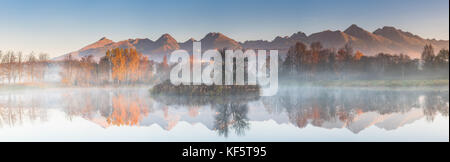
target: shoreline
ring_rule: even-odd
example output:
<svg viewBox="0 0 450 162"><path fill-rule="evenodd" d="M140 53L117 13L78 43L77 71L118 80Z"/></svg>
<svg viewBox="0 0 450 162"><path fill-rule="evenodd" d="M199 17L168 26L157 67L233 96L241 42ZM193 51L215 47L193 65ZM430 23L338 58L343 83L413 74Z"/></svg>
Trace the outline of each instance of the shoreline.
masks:
<svg viewBox="0 0 450 162"><path fill-rule="evenodd" d="M363 88L370 87L390 87L394 88L399 87L438 87L449 86L449 79L439 79L437 80L350 80L352 81L344 80L336 80L328 81L324 80L312 81L296 81L290 80L280 81L281 85L292 86L301 86L324 87L359 87Z"/></svg>
<svg viewBox="0 0 450 162"><path fill-rule="evenodd" d="M359 89L388 89L392 90L401 89L415 90L434 89L439 90L443 88L448 91L449 87L449 80L442 79L444 80L373 80L343 81L345 80L337 81L287 81L285 80L280 82L279 88L289 87L308 88L306 87L315 88L325 88L336 89L340 88ZM66 86L59 83L52 84L44 83L36 83L34 84L0 84L0 91L26 90L33 89L142 89L153 89L154 85L146 85L142 84L132 85L114 85L92 86Z"/></svg>

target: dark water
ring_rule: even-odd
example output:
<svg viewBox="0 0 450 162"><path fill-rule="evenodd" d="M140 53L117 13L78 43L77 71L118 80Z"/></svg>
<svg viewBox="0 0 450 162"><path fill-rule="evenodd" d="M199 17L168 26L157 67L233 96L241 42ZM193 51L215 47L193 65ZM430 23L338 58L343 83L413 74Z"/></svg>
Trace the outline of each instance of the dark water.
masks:
<svg viewBox="0 0 450 162"><path fill-rule="evenodd" d="M55 89L0 91L0 141L449 141L449 98L448 87L423 90L410 90L339 88L332 89L288 87L281 89L276 97L260 97L245 95L229 97L213 97L151 96L147 89L94 89Z"/></svg>

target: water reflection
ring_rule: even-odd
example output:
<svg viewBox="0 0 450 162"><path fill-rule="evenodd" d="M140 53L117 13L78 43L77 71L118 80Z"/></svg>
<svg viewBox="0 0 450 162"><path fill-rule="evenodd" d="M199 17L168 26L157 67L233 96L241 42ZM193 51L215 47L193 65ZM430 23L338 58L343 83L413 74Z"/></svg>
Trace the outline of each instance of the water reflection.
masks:
<svg viewBox="0 0 450 162"><path fill-rule="evenodd" d="M75 117L80 116L88 120L95 122L103 127L116 126L137 126L142 119L148 116L151 111L152 101L138 93L138 91L128 90L123 91L121 90L88 90L90 91L82 90L74 90L76 91L66 92L62 94L63 98L63 109L69 120Z"/></svg>
<svg viewBox="0 0 450 162"><path fill-rule="evenodd" d="M47 121L47 113L45 109L41 109L40 105L41 101L37 96L18 95L10 94L0 94L0 128L7 126L9 127L13 127L17 125L20 125L26 122L43 122Z"/></svg>
<svg viewBox="0 0 450 162"><path fill-rule="evenodd" d="M227 137L229 133L230 129L234 130L235 134L241 136L245 135L245 131L249 129L249 119L247 116L249 110L248 103L256 101L259 99L259 96L255 94L245 94L247 95L233 96L207 96L203 97L195 96L152 96L152 98L159 102L169 105L183 106L187 106L189 110L189 114L196 114L194 117L198 115L198 110L206 106L210 106L210 109L215 112L214 117L214 123L213 130L217 131L219 135Z"/></svg>
<svg viewBox="0 0 450 162"><path fill-rule="evenodd" d="M274 97L263 98L262 101L269 112L275 107L283 109L288 115L290 122L296 124L299 128L303 128L310 124L317 127L332 128L349 128L353 133L358 133L366 128L376 124L379 126L389 130L395 129L409 122L425 116L428 121L432 122L436 116L440 114L448 118L448 113L449 107L448 103L449 99L448 91L390 90L380 90L368 89L364 90L358 89L336 89L332 90L320 88L311 88L291 89L282 92L278 96ZM393 120L390 124L387 120ZM380 125L385 123L385 127Z"/></svg>
<svg viewBox="0 0 450 162"><path fill-rule="evenodd" d="M227 137L231 135L245 136L247 131L252 129L251 121L265 121L272 120L279 124L292 124L301 129L310 126L328 129L347 129L356 134L361 132L370 127L374 126L388 130L394 130L423 118L432 123L437 115L445 116L448 120L449 110L449 97L448 90L395 90L361 89L290 88L282 89L277 96L261 98L253 95L247 95L228 97L194 97L172 96L151 96L146 89L57 89L45 91L32 90L4 92L0 92L0 127L17 127L25 123L44 123L50 117L48 111L55 109L64 112L66 120L70 121L80 117L106 129L110 127L136 127L157 125L169 132L182 121L193 124L202 124L208 129L216 132L218 136ZM268 133L273 130L264 130Z"/></svg>

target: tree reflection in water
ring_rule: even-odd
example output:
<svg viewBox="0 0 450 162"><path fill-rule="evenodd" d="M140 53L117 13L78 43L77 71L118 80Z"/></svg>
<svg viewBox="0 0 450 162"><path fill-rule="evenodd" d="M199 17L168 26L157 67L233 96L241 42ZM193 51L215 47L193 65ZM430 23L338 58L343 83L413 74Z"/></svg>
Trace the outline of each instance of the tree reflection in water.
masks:
<svg viewBox="0 0 450 162"><path fill-rule="evenodd" d="M247 116L248 110L248 106L247 104L235 103L231 103L227 104L220 104L214 105L215 110L217 110L217 114L215 117L215 124L214 128L218 131L219 135L222 135L226 137L228 136L230 126L234 129L236 134L240 136L241 136L245 135L245 131L250 128L249 127L249 120Z"/></svg>
<svg viewBox="0 0 450 162"><path fill-rule="evenodd" d="M65 106L64 110L67 116L70 121L73 117L77 117L79 116L97 123L104 127L115 126L137 126L142 119L148 116L151 111L151 100L145 100L140 94L133 91L122 90L120 91L86 91L68 92L63 95L63 99L66 103L63 105Z"/></svg>
<svg viewBox="0 0 450 162"><path fill-rule="evenodd" d="M169 105L179 105L189 107L197 107L201 106L210 105L212 109L216 112L214 119L214 127L213 129L217 131L220 136L228 137L230 128L234 130L236 135L241 136L245 136L245 131L249 129L249 119L247 116L249 110L248 103L252 101L257 101L259 98L258 94L245 94L247 95L235 96L171 96L151 96L157 101Z"/></svg>
<svg viewBox="0 0 450 162"><path fill-rule="evenodd" d="M300 128L304 128L309 125L326 128L349 128L353 133L358 133L371 125L394 115L401 116L400 123L384 123L384 129L393 130L410 121L412 122L423 117L431 123L439 114L447 118L449 114L449 97L448 90L390 90L346 88L338 89L312 88L298 88L280 89L279 94L271 97L261 97L257 95L225 96L150 96L147 90L133 89L83 89L57 90L49 92L0 92L0 127L13 127L29 122L39 122L46 121L50 110L57 109L62 110L69 121L80 117L95 123L105 128L113 126L137 126L157 124L169 131L177 125L179 121L185 121L191 123L199 122L217 132L219 136L227 137L232 133L242 137L250 128L250 120L258 118L258 120L279 120L278 123L290 123ZM262 115L261 119L257 115Z"/></svg>
<svg viewBox="0 0 450 162"><path fill-rule="evenodd" d="M33 94L26 94L20 93L22 94L6 93L2 93L0 96L0 128L10 126L8 127L13 127L19 125L21 125L26 122L43 122L47 121L47 111L44 109L40 109L40 96Z"/></svg>
<svg viewBox="0 0 450 162"><path fill-rule="evenodd" d="M313 88L305 88L301 89L291 89L282 91L277 96L271 97L266 97L261 99L268 112L272 112L274 107L283 109L288 115L291 122L295 124L300 128L303 128L310 124L317 127L322 127L325 122L343 122L344 127L350 125L361 115L370 112L375 112L380 115L387 115L395 113L405 114L413 109L422 109L424 115L428 121L432 121L439 114L448 117L449 104L449 96L448 91L429 91L407 90L378 90L368 89L364 90L358 89L335 89Z"/></svg>

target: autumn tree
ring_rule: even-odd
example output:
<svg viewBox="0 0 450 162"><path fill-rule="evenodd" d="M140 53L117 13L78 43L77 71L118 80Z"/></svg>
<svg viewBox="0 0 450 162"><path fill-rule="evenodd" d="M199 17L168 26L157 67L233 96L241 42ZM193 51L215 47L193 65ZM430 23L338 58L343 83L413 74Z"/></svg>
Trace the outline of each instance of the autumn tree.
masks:
<svg viewBox="0 0 450 162"><path fill-rule="evenodd" d="M354 60L358 61L361 60L361 59L364 55L362 52L358 51L355 53Z"/></svg>
<svg viewBox="0 0 450 162"><path fill-rule="evenodd" d="M115 48L106 52L106 56L100 60L100 67L103 69L111 68L111 77L120 84L124 83L128 84L133 83L133 84L139 81L144 74L143 73L148 71L149 68L151 68L149 61L148 63L148 58L143 56L140 52L133 48L129 49L125 49Z"/></svg>
<svg viewBox="0 0 450 162"><path fill-rule="evenodd" d="M119 49L121 48L117 48L112 50L112 54L111 61L113 65L112 68L112 76L119 84L125 79L126 73L126 54L127 50Z"/></svg>
<svg viewBox="0 0 450 162"><path fill-rule="evenodd" d="M313 76L317 69L317 66L319 62L320 57L320 53L323 47L322 46L320 42L313 42L310 46L310 52L308 58L307 65L309 66L310 76L311 77Z"/></svg>
<svg viewBox="0 0 450 162"><path fill-rule="evenodd" d="M284 68L288 73L292 74L296 72L301 72L301 63L303 58L307 51L307 49L306 45L300 42L299 42L294 45L294 46L290 48L287 54L286 60L283 64Z"/></svg>
<svg viewBox="0 0 450 162"><path fill-rule="evenodd" d="M129 52L127 63L127 68L128 80L132 82L136 82L139 78L139 69L141 61L142 54L138 52L134 49L130 49Z"/></svg>

